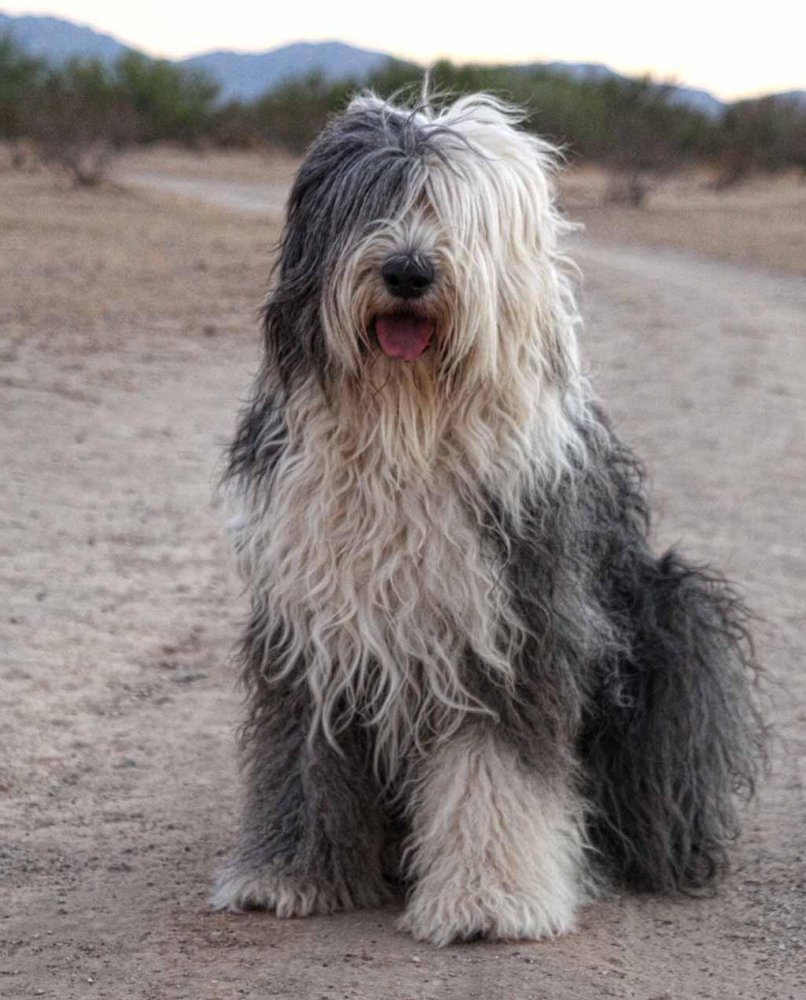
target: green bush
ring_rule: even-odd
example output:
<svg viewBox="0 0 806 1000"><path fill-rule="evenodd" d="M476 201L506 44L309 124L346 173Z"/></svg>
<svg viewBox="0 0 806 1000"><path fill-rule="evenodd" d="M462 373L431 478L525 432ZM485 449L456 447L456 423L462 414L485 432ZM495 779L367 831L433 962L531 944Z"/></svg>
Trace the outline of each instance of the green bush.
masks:
<svg viewBox="0 0 806 1000"><path fill-rule="evenodd" d="M41 81L45 71L42 63L25 55L9 35L0 37L0 137L7 139L17 139L25 133L25 123L24 108Z"/></svg>
<svg viewBox="0 0 806 1000"><path fill-rule="evenodd" d="M114 80L122 98L131 106L140 123L141 138L145 141L167 139L190 142L198 139L210 130L214 115L214 106L219 87L204 73L184 69L164 60L153 60L135 52L128 52L121 57L114 68Z"/></svg>
<svg viewBox="0 0 806 1000"><path fill-rule="evenodd" d="M728 186L754 171L772 172L794 167L806 170L806 106L797 100L772 97L740 102L729 107L714 142L714 157L720 169L717 186Z"/></svg>

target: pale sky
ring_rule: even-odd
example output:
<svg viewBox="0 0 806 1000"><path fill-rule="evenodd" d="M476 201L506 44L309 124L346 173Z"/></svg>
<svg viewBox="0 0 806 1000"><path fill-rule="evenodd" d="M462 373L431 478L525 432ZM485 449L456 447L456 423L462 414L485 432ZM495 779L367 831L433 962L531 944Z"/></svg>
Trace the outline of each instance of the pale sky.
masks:
<svg viewBox="0 0 806 1000"><path fill-rule="evenodd" d="M704 88L725 99L806 87L806 4L797 0L775 0L743 5L734 0L574 0L558 0L555 7L530 0L489 0L489 15L481 3L441 3L436 0L311 0L256 3L252 0L222 0L213 6L194 0L37 0L5 4L0 0L0 9L9 14L48 14L88 25L154 55L176 58L216 49L263 51L292 41L337 39L363 47L377 49L425 63L444 56L460 62L599 61L629 75L649 72L657 78Z"/></svg>

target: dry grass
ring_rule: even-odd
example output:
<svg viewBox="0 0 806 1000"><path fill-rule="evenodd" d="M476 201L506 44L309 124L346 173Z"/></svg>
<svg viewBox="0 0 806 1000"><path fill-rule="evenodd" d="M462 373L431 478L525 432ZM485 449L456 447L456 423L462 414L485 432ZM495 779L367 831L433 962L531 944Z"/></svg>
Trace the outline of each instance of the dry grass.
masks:
<svg viewBox="0 0 806 1000"><path fill-rule="evenodd" d="M34 331L41 335L61 334L67 322L72 337L105 344L144 328L164 330L166 334L227 331L252 323L250 309L257 309L266 284L271 248L278 235L276 228L257 218L233 216L197 203L108 186L96 191L78 190L45 171L32 174L0 172L0 242L4 265L0 272L0 310L5 336L13 341Z"/></svg>
<svg viewBox="0 0 806 1000"><path fill-rule="evenodd" d="M664 247L695 252L743 265L806 275L806 179L795 174L774 178L755 178L735 188L717 193L708 186L708 175L697 173L670 178L655 191L643 209L604 204L606 178L600 170L578 169L568 172L563 180L562 189L563 202L570 217L583 223L589 236L603 241Z"/></svg>
<svg viewBox="0 0 806 1000"><path fill-rule="evenodd" d="M215 149L191 151L181 147L162 145L132 150L122 158L126 168L139 171L159 172L168 176L221 180L230 180L248 183L290 183L299 164L299 159L280 151L265 150L261 151L223 150Z"/></svg>

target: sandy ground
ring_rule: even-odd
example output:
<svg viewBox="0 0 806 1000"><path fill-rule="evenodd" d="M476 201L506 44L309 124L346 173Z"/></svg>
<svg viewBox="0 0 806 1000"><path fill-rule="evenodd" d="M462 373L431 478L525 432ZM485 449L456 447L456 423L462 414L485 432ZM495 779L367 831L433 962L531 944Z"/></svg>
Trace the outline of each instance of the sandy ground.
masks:
<svg viewBox="0 0 806 1000"><path fill-rule="evenodd" d="M213 915L205 905L212 867L233 836L237 793L233 730L239 713L229 655L243 604L213 492L222 449L256 360L255 313L265 286L277 194L289 170L256 157L196 159L151 154L121 166L142 184L87 194L58 187L50 176L0 173L0 400L0 589L0 747L0 997L129 1000L219 1000L278 997L290 1000L544 1000L740 998L790 1000L806 996L806 796L804 792L806 511L806 289L802 278L776 270L776 248L758 232L752 259L740 267L720 260L731 249L640 249L639 242L663 244L663 216L641 240L630 217L612 215L620 245L599 231L570 245L584 272L585 352L598 387L625 435L649 461L660 544L681 539L688 554L723 565L767 622L759 628L760 651L775 685L770 710L777 732L771 773L748 817L732 873L715 898L618 897L585 907L576 934L549 943L464 945L436 951L394 930L399 908L284 923L267 914ZM806 220L801 216L797 254L806 262ZM176 195L218 199L218 209Z"/></svg>

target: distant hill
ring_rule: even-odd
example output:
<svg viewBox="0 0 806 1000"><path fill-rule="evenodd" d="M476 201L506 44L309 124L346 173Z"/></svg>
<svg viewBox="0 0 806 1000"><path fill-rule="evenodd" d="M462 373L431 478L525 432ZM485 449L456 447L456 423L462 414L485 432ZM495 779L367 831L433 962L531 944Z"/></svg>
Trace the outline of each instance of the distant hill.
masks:
<svg viewBox="0 0 806 1000"><path fill-rule="evenodd" d="M548 63L530 63L516 68L528 71L543 68L569 77L575 80L587 80L598 83L608 79L626 80L627 78L606 65L598 63L572 63L555 61ZM701 89L679 86L671 86L670 100L673 104L699 112L710 118L718 118L725 110L726 104L707 91Z"/></svg>
<svg viewBox="0 0 806 1000"><path fill-rule="evenodd" d="M586 80L594 82L599 82L611 78L623 78L623 76L606 65L598 63L573 63L554 61L547 63L537 63L527 64L522 68L532 70L541 68L565 75L577 80Z"/></svg>
<svg viewBox="0 0 806 1000"><path fill-rule="evenodd" d="M181 61L179 65L206 71L219 85L221 99L250 101L285 82L317 72L328 82L350 79L362 82L392 57L386 53L358 48L338 41L317 43L299 42L260 53L245 53L218 51L200 54ZM109 64L131 48L111 36L65 20L44 16L12 16L0 13L0 36L9 32L24 50L55 65L72 58L98 59ZM597 63L548 62L523 64L512 68L527 71L542 67L575 79L601 80L624 77L606 65ZM713 118L719 118L727 105L707 91L683 86L672 88L671 100L679 105L691 108ZM806 103L806 91L793 91L779 96Z"/></svg>
<svg viewBox="0 0 806 1000"><path fill-rule="evenodd" d="M337 41L318 43L299 42L261 53L240 53L224 51L207 53L184 60L179 64L190 68L204 70L220 84L221 99L250 101L290 80L318 72L328 83L351 78L362 82L391 58L388 54L357 48Z"/></svg>
<svg viewBox="0 0 806 1000"><path fill-rule="evenodd" d="M0 36L10 33L19 46L31 55L57 65L74 58L99 60L105 63L112 63L131 48L109 35L97 32L89 27L49 16L10 16L0 12Z"/></svg>
<svg viewBox="0 0 806 1000"><path fill-rule="evenodd" d="M764 95L767 96L773 96L780 99L794 102L806 106L806 90L795 90L772 95Z"/></svg>
<svg viewBox="0 0 806 1000"><path fill-rule="evenodd" d="M672 88L670 96L671 103L680 106L699 112L709 118L714 119L719 118L724 112L727 105L708 91L701 89L677 86Z"/></svg>

